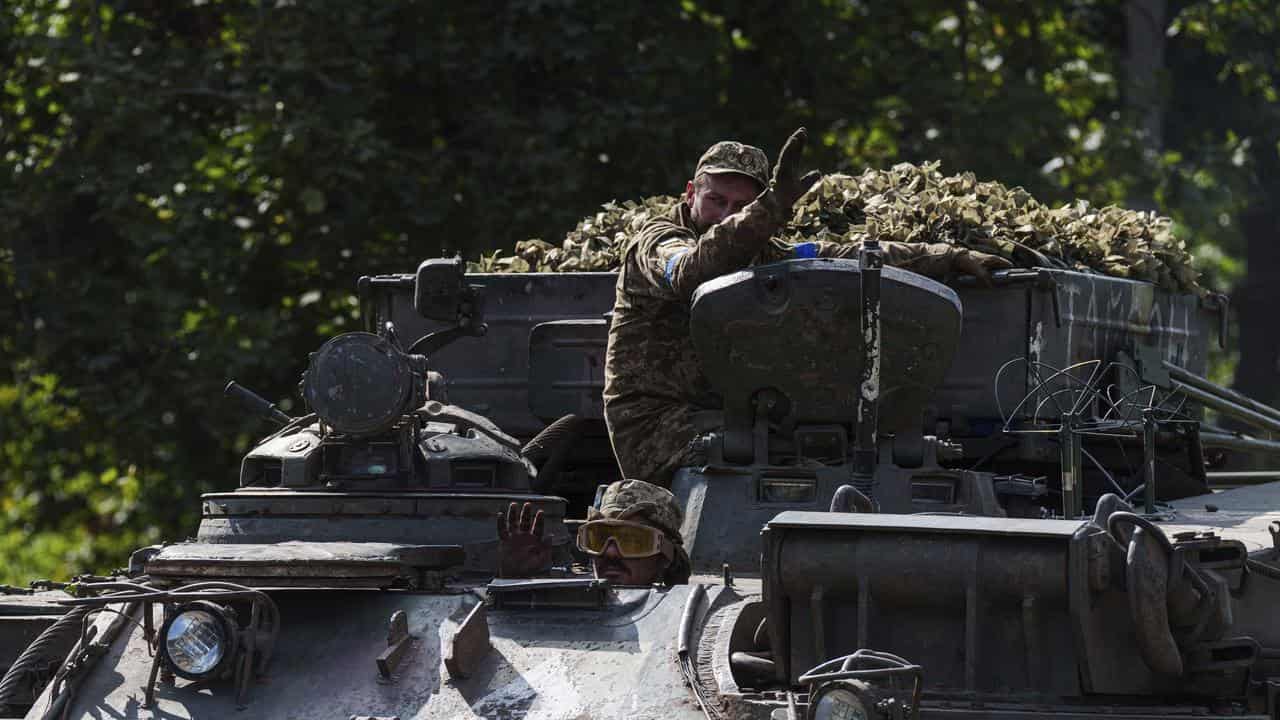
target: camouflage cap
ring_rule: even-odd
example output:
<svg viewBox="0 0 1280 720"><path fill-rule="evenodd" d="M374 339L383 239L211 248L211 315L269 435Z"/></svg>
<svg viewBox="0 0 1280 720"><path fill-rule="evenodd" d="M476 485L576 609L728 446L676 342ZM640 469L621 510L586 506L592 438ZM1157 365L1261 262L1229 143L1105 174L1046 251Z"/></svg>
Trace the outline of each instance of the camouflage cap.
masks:
<svg viewBox="0 0 1280 720"><path fill-rule="evenodd" d="M602 495L599 509L589 508L588 520L608 519L641 522L659 529L676 545L682 544L681 529L683 514L673 494L664 488L639 480L622 480L610 484Z"/></svg>
<svg viewBox="0 0 1280 720"><path fill-rule="evenodd" d="M696 168L694 176L705 174L721 174L730 173L744 175L756 181L762 189L769 185L769 166L765 153L759 148L732 141L721 141L711 146L701 157Z"/></svg>

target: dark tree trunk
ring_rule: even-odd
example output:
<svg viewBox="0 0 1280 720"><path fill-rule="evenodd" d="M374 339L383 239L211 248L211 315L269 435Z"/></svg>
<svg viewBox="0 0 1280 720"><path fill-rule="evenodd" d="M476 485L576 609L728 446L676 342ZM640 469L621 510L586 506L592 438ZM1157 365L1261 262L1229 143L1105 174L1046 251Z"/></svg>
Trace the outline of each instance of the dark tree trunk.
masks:
<svg viewBox="0 0 1280 720"><path fill-rule="evenodd" d="M1247 243L1245 280L1235 293L1232 302L1239 319L1239 346L1240 357L1235 376L1235 389L1271 406L1280 406L1280 188L1276 184L1277 176L1272 173L1263 173L1261 178L1267 181L1263 189L1269 191L1255 196L1255 200L1239 217L1241 231Z"/></svg>
<svg viewBox="0 0 1280 720"><path fill-rule="evenodd" d="M1165 0L1128 0L1124 7L1126 39L1125 70L1125 103L1139 120L1145 147L1159 152L1163 144L1163 97L1162 78L1165 71L1165 52L1167 17Z"/></svg>
<svg viewBox="0 0 1280 720"><path fill-rule="evenodd" d="M1124 101L1129 114L1138 124L1143 166L1152 168L1163 149L1163 134L1165 54L1167 15L1166 0L1127 0L1124 5L1125 37L1126 49L1124 59ZM1151 181L1142 181L1132 188L1129 202L1131 206L1147 210L1157 210Z"/></svg>

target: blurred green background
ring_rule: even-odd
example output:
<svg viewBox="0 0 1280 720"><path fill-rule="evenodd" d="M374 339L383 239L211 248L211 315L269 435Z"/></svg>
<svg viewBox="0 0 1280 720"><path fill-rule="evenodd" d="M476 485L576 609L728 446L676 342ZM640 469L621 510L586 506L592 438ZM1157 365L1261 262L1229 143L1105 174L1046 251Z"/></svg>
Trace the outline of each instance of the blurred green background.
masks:
<svg viewBox="0 0 1280 720"><path fill-rule="evenodd" d="M588 2L522 0L500 3L196 0L8 0L0 11L0 183L0 583L119 567L134 546L194 534L200 492L235 487L239 457L266 428L220 401L222 385L231 377L290 408L306 354L331 334L359 326L353 286L359 274L411 271L422 258L456 252L468 257L533 236L555 242L601 202L680 191L702 149L717 139L733 137L773 151L796 125L811 128L810 163L830 172L940 159L944 173L971 171L1055 203L1077 198L1153 210L1174 217L1212 285L1233 295L1233 350L1217 360L1214 377L1276 404L1278 336L1267 312L1280 301L1280 58L1280 10L1274 2L1079 1L1055 3L1007 1Z"/></svg>

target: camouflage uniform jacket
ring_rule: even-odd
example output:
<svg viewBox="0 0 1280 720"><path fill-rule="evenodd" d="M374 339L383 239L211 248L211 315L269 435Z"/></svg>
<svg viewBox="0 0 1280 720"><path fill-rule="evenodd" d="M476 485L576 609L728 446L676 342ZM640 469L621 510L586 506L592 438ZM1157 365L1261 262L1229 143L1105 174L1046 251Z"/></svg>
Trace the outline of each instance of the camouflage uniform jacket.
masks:
<svg viewBox="0 0 1280 720"><path fill-rule="evenodd" d="M782 224L771 206L758 200L697 237L687 204L681 201L665 217L648 222L623 246L605 364L604 415L623 478L644 480L667 488L673 470L692 461L691 441L695 438L694 413L722 405L701 371L689 333L690 303L695 289L705 281L760 263L807 257L857 257L858 246L819 241L793 245L770 239ZM948 244L888 243L881 243L886 263L936 277L948 271L955 248Z"/></svg>

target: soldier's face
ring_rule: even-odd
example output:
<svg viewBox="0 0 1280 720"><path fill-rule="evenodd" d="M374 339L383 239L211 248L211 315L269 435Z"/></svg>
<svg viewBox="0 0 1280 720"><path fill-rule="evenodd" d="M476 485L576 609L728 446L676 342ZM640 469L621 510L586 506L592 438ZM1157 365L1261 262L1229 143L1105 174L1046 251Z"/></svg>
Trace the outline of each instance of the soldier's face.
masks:
<svg viewBox="0 0 1280 720"><path fill-rule="evenodd" d="M699 233L703 232L731 215L740 211L760 193L761 189L754 180L744 175L730 174L704 174L686 184L686 199L691 209L691 217Z"/></svg>
<svg viewBox="0 0 1280 720"><path fill-rule="evenodd" d="M606 544L603 554L593 557L593 570L596 577L607 580L614 585L651 585L659 581L667 563L666 559L662 554L641 558L624 558L619 552L615 541L611 540Z"/></svg>

